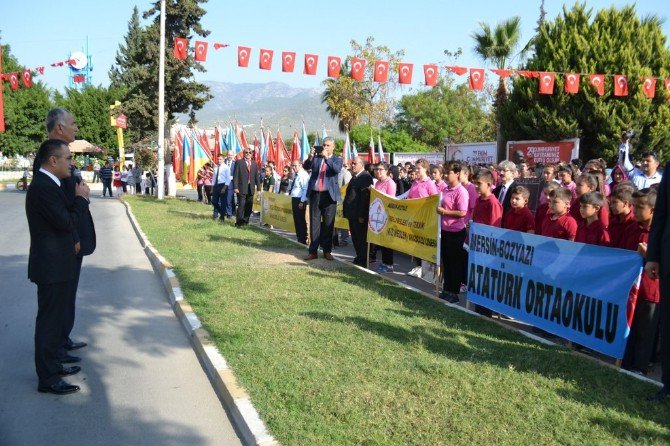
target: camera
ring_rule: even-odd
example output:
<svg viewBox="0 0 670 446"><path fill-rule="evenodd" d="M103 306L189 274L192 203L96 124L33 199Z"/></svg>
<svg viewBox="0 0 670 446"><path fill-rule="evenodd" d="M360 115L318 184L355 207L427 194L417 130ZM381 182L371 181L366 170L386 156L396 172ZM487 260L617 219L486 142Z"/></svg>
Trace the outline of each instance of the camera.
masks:
<svg viewBox="0 0 670 446"><path fill-rule="evenodd" d="M324 148L323 146L319 145L315 146L314 145L314 150L316 155L322 155Z"/></svg>

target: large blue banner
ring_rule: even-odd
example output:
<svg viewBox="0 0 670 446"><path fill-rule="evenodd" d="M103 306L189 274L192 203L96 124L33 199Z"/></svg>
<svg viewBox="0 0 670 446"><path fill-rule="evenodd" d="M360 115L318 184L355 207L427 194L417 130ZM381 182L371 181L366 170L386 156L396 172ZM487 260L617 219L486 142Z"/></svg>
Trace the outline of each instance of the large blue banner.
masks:
<svg viewBox="0 0 670 446"><path fill-rule="evenodd" d="M628 335L627 308L629 292L642 271L642 257L636 252L572 242L472 223L470 229L468 271L468 299L474 303L522 321L611 357L622 359Z"/></svg>

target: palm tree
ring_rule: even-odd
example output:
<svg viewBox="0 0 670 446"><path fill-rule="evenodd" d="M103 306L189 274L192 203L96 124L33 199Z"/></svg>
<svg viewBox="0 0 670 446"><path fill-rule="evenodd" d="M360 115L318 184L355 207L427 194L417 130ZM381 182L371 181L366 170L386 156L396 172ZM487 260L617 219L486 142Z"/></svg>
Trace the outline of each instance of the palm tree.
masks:
<svg viewBox="0 0 670 446"><path fill-rule="evenodd" d="M487 23L480 23L481 31L473 33L472 37L475 41L475 52L486 62L490 62L500 69L506 69L510 60L514 55L520 40L520 18L517 15L496 25L493 31ZM507 101L508 93L507 85L504 78L500 77L495 99L493 104L496 111L496 129L498 152L498 156L501 160L505 158L505 145L500 128L500 120L499 111L504 103Z"/></svg>
<svg viewBox="0 0 670 446"><path fill-rule="evenodd" d="M321 102L326 105L326 109L332 118L337 120L340 131L345 132L347 128L352 128L359 124L360 118L365 106L365 100L361 86L361 82L356 81L350 77L349 63L346 61L340 66L340 77L333 79L326 79L323 83L326 87L322 95Z"/></svg>

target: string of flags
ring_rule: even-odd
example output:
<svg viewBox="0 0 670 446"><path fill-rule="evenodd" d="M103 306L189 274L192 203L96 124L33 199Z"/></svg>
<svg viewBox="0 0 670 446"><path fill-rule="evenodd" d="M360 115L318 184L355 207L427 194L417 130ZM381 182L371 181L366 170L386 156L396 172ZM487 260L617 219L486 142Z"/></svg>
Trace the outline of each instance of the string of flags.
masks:
<svg viewBox="0 0 670 446"><path fill-rule="evenodd" d="M628 76L621 74L595 74L571 72L553 72L491 68L491 72L503 78L515 76L531 79L538 79L538 94L551 95L555 93L556 75L564 75L564 89L565 94L578 94L582 77L586 77L589 86L593 88L598 96L605 95L605 77L613 77L613 96L618 97L629 96L629 86L631 81ZM468 73L468 87L472 90L483 90L487 73L484 68L469 68L461 66L447 66L444 67L458 76ZM657 80L662 80L670 101L670 79L652 76L644 76L640 78L641 90L645 96L651 99L655 97ZM373 82L384 83L389 81L389 61L376 60L373 67ZM350 76L355 80L364 81L367 61L361 58L350 57ZM398 84L412 84L414 63L400 62L397 67ZM437 86L440 67L436 64L423 64L424 82L426 86ZM281 72L292 73L296 69L297 53L292 51L281 51ZM259 48L258 68L264 70L272 70L275 53L273 49ZM316 75L320 55L304 53L303 75ZM327 56L327 76L331 78L339 77L343 59L337 56ZM237 46L238 67L249 68L253 48L246 46ZM188 40L184 38L175 38L174 49L174 57L183 60L188 57ZM208 42L196 40L193 50L194 59L199 62L206 62L207 56ZM218 42L214 44L215 50L231 46Z"/></svg>
<svg viewBox="0 0 670 446"><path fill-rule="evenodd" d="M0 81L8 81L12 90L15 91L19 88L20 80L25 88L31 88L33 84L33 72L37 75L44 75L45 66L39 66L31 70L27 68L20 72L0 73ZM56 62L50 64L51 67L60 67L73 65L77 62L73 59L68 59L68 60Z"/></svg>

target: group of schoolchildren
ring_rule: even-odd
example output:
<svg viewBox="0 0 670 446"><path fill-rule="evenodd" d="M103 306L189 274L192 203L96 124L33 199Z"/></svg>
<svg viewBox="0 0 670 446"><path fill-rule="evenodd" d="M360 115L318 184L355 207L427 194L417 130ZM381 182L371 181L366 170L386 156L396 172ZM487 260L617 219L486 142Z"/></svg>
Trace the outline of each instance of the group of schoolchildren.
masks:
<svg viewBox="0 0 670 446"><path fill-rule="evenodd" d="M437 211L442 217L442 237L441 254L444 271L444 285L440 297L452 303L458 302L459 287L465 280L467 269L467 240L466 225L467 221L560 239L590 244L637 251L644 258L646 254L647 240L655 206L658 184L639 190L632 181L627 180L626 169L619 165L614 168L610 184L606 182L605 166L603 160L592 160L584 166L583 173L573 164L545 165L541 174L544 180L535 215L528 207L530 189L514 183L519 174L518 166L510 161L503 161L494 169L481 168L473 174L471 185L458 179L471 168L457 161L445 163L443 170L447 180L441 189L442 201ZM659 282L643 273L636 302L629 302L629 312L634 310L630 336L622 366L636 373L646 374L657 346L658 334L658 306L660 299ZM483 307L475 307L478 313L490 316L491 312ZM476 190L477 197L474 201L467 193Z"/></svg>

